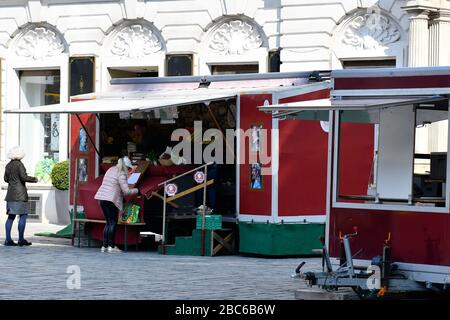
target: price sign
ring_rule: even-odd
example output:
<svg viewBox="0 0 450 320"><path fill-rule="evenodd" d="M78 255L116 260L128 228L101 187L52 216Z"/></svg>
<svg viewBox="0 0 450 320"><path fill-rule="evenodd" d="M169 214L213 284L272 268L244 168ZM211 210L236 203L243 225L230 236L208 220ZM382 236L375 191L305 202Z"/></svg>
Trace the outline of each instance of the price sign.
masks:
<svg viewBox="0 0 450 320"><path fill-rule="evenodd" d="M204 182L205 180L205 176L204 172L198 171L194 174L194 179L198 184L199 182L199 184Z"/></svg>
<svg viewBox="0 0 450 320"><path fill-rule="evenodd" d="M172 183L173 184L170 184L166 185L165 191L168 196L173 196L177 193L178 189L177 185Z"/></svg>

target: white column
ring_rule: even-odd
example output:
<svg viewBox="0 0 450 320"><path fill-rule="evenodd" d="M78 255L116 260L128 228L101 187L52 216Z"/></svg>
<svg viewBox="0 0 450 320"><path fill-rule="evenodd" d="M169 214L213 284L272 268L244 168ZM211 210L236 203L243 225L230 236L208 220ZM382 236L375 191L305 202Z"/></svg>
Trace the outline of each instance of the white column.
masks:
<svg viewBox="0 0 450 320"><path fill-rule="evenodd" d="M450 44L448 38L450 34L450 13L439 13L441 14L434 15L430 23L429 36L429 62L430 66L444 66L449 65L450 59L449 60Z"/></svg>
<svg viewBox="0 0 450 320"><path fill-rule="evenodd" d="M409 44L409 51L408 66L413 67L423 67L428 66L429 54L429 46L428 11L420 10L409 11L410 17Z"/></svg>
<svg viewBox="0 0 450 320"><path fill-rule="evenodd" d="M430 21L429 30L429 65L432 66L438 66L439 64L439 55L440 39L439 34L440 24L438 19L434 19Z"/></svg>
<svg viewBox="0 0 450 320"><path fill-rule="evenodd" d="M430 16L431 19L429 33L430 38L429 41L429 62L430 66L445 66L449 65L450 59L449 60L450 45L448 38L450 35L450 14L447 12L440 12ZM441 121L443 122L432 123L428 128L428 152L439 152L446 151L447 147L448 127L447 121Z"/></svg>

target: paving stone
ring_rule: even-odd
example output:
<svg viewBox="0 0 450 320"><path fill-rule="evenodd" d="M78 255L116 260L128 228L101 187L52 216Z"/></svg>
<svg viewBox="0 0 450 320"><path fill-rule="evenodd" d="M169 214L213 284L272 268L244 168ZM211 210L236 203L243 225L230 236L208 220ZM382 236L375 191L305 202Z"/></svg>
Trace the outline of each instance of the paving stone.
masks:
<svg viewBox="0 0 450 320"><path fill-rule="evenodd" d="M302 281L290 277L300 261L307 260L305 269L320 270L320 258L302 259L296 258L272 259L238 256L199 257L181 256L163 256L154 251L145 251L139 252L131 251L118 254L101 253L98 248L84 248L72 247L68 239L53 239L29 236L33 243L32 247L22 248L0 246L1 271L0 286L0 298L5 299L220 299L284 299L295 299L295 291L306 286ZM71 274L67 273L67 268L73 265L79 266L81 273L81 289L68 289L66 283Z"/></svg>

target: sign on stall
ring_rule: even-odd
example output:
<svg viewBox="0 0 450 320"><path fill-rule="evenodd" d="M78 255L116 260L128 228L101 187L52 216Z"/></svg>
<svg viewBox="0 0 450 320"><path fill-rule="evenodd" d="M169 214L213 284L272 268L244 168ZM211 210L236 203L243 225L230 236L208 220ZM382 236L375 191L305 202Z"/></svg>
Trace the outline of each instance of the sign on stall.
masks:
<svg viewBox="0 0 450 320"><path fill-rule="evenodd" d="M205 180L205 176L204 172L198 171L194 174L194 179L198 184L199 182L199 184L204 182Z"/></svg>
<svg viewBox="0 0 450 320"><path fill-rule="evenodd" d="M177 185L172 183L171 184L167 184L165 190L166 194L170 197L175 195L177 193L178 189Z"/></svg>

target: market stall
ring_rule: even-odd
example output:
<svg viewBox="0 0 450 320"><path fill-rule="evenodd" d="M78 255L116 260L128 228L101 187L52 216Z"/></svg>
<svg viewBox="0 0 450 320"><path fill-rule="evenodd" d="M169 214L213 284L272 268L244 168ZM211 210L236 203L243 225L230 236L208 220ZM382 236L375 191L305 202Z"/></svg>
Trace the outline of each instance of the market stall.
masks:
<svg viewBox="0 0 450 320"><path fill-rule="evenodd" d="M224 76L151 78L114 79L107 91L74 97L71 103L37 107L29 110L7 110L12 113L71 113L70 157L72 182L79 178L80 202L72 196L77 193L71 190L71 204L83 205L86 215L98 215L99 210L91 201L91 195L105 166L121 155L128 154L136 161L147 161L151 164L137 187L147 196L143 208L143 218L149 231L161 233L163 228L163 205L164 192L155 189L156 184L169 176L155 171L170 170L159 163L159 155L174 144L170 137L174 129L186 129L195 142L195 121L201 121L200 145L202 150L207 149L205 132L209 129L217 129L226 135L229 129L233 132L232 139L223 141L224 163L215 163L208 171L213 184L208 186L206 204L223 217L223 222L238 227L240 252L270 255L312 254L321 245L319 239L324 233L326 206L326 168L328 161L328 122L319 120L299 122L273 118L257 109L258 105L321 99L329 97L329 85L326 73L305 72L298 73L249 74ZM192 210L202 203L201 191L186 195L169 206L168 216ZM191 190L197 183L191 175L178 181L178 191ZM168 235L187 235L173 228ZM200 166L206 162L201 159L192 166ZM81 168L82 175L76 175L75 168ZM195 228L195 220L191 220L189 228ZM183 172L171 172L172 176ZM167 242L176 242L174 237ZM180 168L176 163L172 168ZM263 156L269 159L263 162Z"/></svg>
<svg viewBox="0 0 450 320"><path fill-rule="evenodd" d="M330 119L332 138L328 143L334 157L328 167L329 186L328 191L330 198L327 220L326 242L323 249L324 261L324 273L301 273L300 267L296 272L311 284L326 288L353 287L363 296L380 297L390 292L425 290L447 291L450 280L450 209L448 177L448 126L450 86L450 68L417 68L411 69L349 70L333 71L331 98L309 102L303 102L262 106L260 110L272 112L274 117L285 116L299 120L313 114L324 119ZM360 135L351 135L348 131L349 127L359 127ZM359 179L360 184L354 184L354 178Z"/></svg>

